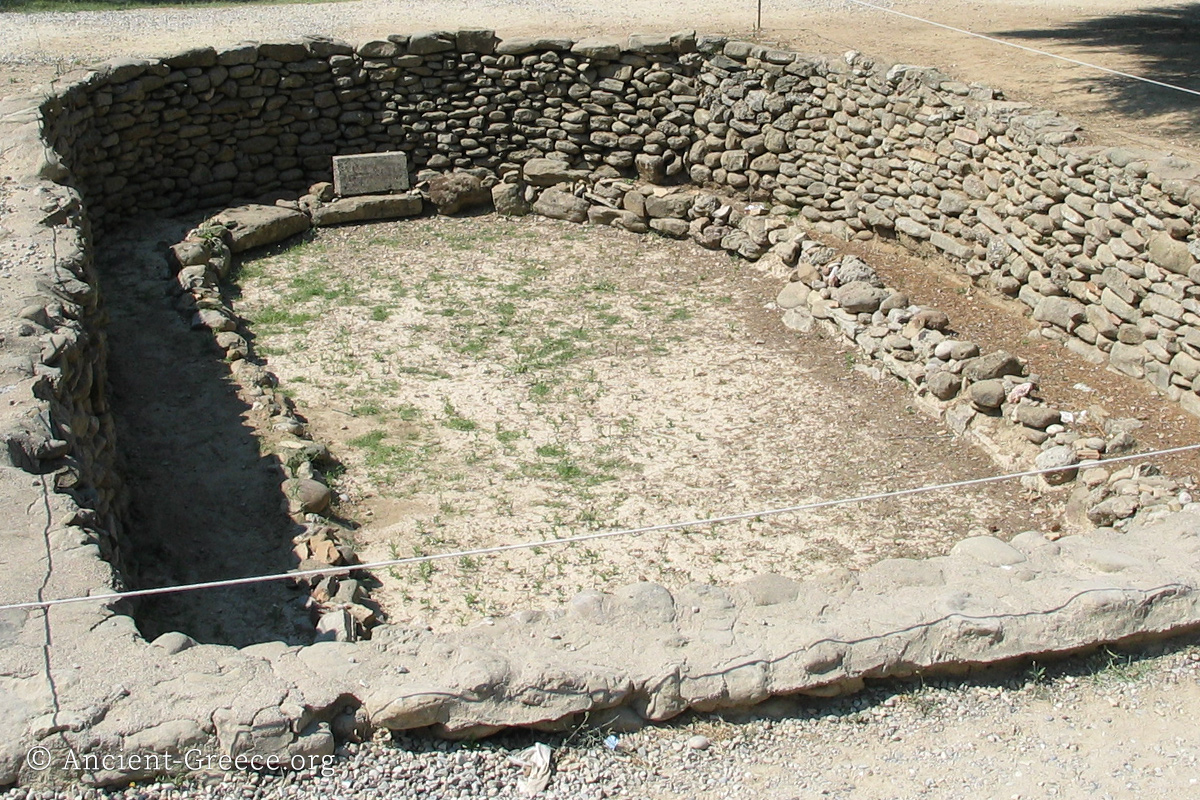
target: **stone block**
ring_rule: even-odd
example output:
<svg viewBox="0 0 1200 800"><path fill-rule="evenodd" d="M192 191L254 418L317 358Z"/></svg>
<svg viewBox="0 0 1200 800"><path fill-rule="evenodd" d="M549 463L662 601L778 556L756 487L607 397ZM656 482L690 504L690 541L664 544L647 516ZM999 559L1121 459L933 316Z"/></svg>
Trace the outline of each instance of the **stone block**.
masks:
<svg viewBox="0 0 1200 800"><path fill-rule="evenodd" d="M1155 234L1150 238L1147 253L1150 260L1162 268L1181 275L1186 275L1195 262L1186 244L1172 238L1168 233L1160 232Z"/></svg>
<svg viewBox="0 0 1200 800"><path fill-rule="evenodd" d="M584 173L573 169L566 163L556 159L539 158L531 160L524 165L523 172L524 179L531 185L547 187L556 185L560 183L569 183L583 177Z"/></svg>
<svg viewBox="0 0 1200 800"><path fill-rule="evenodd" d="M1084 305L1076 301L1060 297L1044 297L1033 310L1033 319L1050 323L1068 332L1073 331L1078 324L1086 317L1086 310Z"/></svg>
<svg viewBox="0 0 1200 800"><path fill-rule="evenodd" d="M463 210L491 203L491 190L484 187L479 178L468 173L456 172L436 176L429 181L428 197L436 207L439 214L453 214Z"/></svg>
<svg viewBox="0 0 1200 800"><path fill-rule="evenodd" d="M615 38L588 38L577 41L571 48L572 53L591 59L610 60L616 60L621 55L622 42Z"/></svg>
<svg viewBox="0 0 1200 800"><path fill-rule="evenodd" d="M1141 345L1127 345L1119 342L1114 344L1109 355L1110 365L1118 371L1135 378L1142 378L1145 374L1146 353Z"/></svg>
<svg viewBox="0 0 1200 800"><path fill-rule="evenodd" d="M524 196L524 187L518 184L501 183L491 188L492 201L495 211L503 216L522 216L529 213L530 207Z"/></svg>
<svg viewBox="0 0 1200 800"><path fill-rule="evenodd" d="M573 39L562 37L513 37L502 41L495 47L495 52L500 55L522 55L542 51L569 51L575 43Z"/></svg>
<svg viewBox="0 0 1200 800"><path fill-rule="evenodd" d="M298 211L277 206L250 204L245 206L228 209L214 217L214 222L230 230L230 249L236 254L252 248L276 243L308 229L311 223L307 215Z"/></svg>
<svg viewBox="0 0 1200 800"><path fill-rule="evenodd" d="M971 247L958 241L952 237L940 232L931 232L929 239L931 244L951 257L962 260L968 260L974 252Z"/></svg>
<svg viewBox="0 0 1200 800"><path fill-rule="evenodd" d="M498 40L493 29L473 29L471 30L459 30L455 38L460 52L486 55L494 52Z"/></svg>
<svg viewBox="0 0 1200 800"><path fill-rule="evenodd" d="M456 45L454 34L446 31L424 31L413 34L410 38L408 44L408 53L416 55L427 55L454 49Z"/></svg>
<svg viewBox="0 0 1200 800"><path fill-rule="evenodd" d="M383 153L371 153L333 157L333 179L335 194L345 197L407 191L410 187L407 155L403 152L395 151Z"/></svg>
<svg viewBox="0 0 1200 800"><path fill-rule="evenodd" d="M405 217L420 214L423 208L423 201L418 195L371 195L341 199L313 210L313 224L320 227L346 223Z"/></svg>
<svg viewBox="0 0 1200 800"><path fill-rule="evenodd" d="M533 205L533 210L537 213L547 217L579 223L584 222L587 218L589 206L587 201L571 194L553 189L545 190Z"/></svg>
<svg viewBox="0 0 1200 800"><path fill-rule="evenodd" d="M1024 367L1019 359L1005 351L996 351L985 356L981 356L965 363L962 373L969 381L974 382L997 379L1010 375L1018 376L1024 374Z"/></svg>

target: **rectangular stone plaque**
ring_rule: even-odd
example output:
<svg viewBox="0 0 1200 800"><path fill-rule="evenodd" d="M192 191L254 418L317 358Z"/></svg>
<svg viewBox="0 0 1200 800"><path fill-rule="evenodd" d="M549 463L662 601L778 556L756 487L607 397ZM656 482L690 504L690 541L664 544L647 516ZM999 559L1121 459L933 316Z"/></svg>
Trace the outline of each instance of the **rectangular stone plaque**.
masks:
<svg viewBox="0 0 1200 800"><path fill-rule="evenodd" d="M406 153L397 151L392 152L339 156L333 156L333 180L335 193L341 197L407 191L410 187Z"/></svg>

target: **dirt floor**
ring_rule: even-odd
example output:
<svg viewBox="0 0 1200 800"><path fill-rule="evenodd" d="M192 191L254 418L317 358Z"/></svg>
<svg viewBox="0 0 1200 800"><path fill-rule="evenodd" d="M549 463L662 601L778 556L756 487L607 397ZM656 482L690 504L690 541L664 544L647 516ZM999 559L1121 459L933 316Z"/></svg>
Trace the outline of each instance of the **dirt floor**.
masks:
<svg viewBox="0 0 1200 800"><path fill-rule="evenodd" d="M251 321L256 347L310 422L310 429L346 466L334 485L344 499L337 512L363 523L355 538L366 561L703 518L993 474L996 467L964 441L952 439L914 408L910 392L896 381L875 382L852 369L857 357L828 341L787 331L770 305L781 284L740 261L681 242L536 218L512 220L490 216L429 219L321 231L299 246L243 264L237 312ZM1057 518L1055 502L1026 494L1016 482L970 493L939 494L671 532L393 570L378 598L394 618L449 622L567 599L579 590L648 579L676 588L695 581L726 584L764 571L803 576L837 567L861 567L885 557L936 555L970 533L1045 529Z"/></svg>

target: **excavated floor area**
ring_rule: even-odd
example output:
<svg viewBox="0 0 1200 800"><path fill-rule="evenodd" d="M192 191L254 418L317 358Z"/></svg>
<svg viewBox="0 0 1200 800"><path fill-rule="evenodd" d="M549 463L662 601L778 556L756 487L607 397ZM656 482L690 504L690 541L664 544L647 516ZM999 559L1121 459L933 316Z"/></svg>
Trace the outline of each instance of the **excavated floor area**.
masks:
<svg viewBox="0 0 1200 800"><path fill-rule="evenodd" d="M856 355L819 336L787 331L772 303L780 281L757 273L752 265L681 242L545 220L485 216L432 218L318 231L303 243L243 262L233 309L250 322L255 347L307 420L314 438L328 445L345 470L329 476L339 498L336 515L362 524L353 536L363 561L438 553L714 516L992 474L996 467L966 443L951 438L915 407L905 386L873 380L855 369ZM1046 508L1018 501L1016 484L675 531L401 567L377 575L383 585L371 593L389 618L443 626L564 601L578 591L648 579L675 588L694 582L730 583L765 571L801 576L839 567L861 567L886 557L939 555L965 536L992 531L1004 536L1047 525Z"/></svg>

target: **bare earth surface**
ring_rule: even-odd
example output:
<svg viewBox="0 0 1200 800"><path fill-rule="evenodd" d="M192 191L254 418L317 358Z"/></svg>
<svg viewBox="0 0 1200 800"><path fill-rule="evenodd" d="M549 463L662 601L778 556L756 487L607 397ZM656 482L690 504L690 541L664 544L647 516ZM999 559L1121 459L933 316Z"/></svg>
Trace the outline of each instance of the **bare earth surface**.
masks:
<svg viewBox="0 0 1200 800"><path fill-rule="evenodd" d="M781 284L742 262L681 242L536 218L515 221L489 216L431 219L318 231L309 243L243 265L238 312L252 321L256 348L309 419L311 431L348 467L334 486L346 498L338 512L365 524L356 534L361 557L368 561L696 519L994 474L995 466L962 440L951 439L914 408L908 390L896 382L878 383L851 369L855 358L822 339L788 332L770 305ZM888 557L938 555L971 532L996 532L1004 538L1045 525L1050 501L1024 495L1016 483L962 494L943 493L662 533L395 569L376 596L395 617L445 623L566 600L579 591L647 579L676 589L694 581L727 584L767 571L799 576L841 567L858 568Z"/></svg>
<svg viewBox="0 0 1200 800"><path fill-rule="evenodd" d="M890 423L889 435L936 431L908 418L901 399L847 371L841 354L756 326L755 305L768 296L744 275L738 294L713 270L713 295L735 299L726 307L696 301L710 286L684 286L668 297L652 290L658 272L675 268L664 253L649 253L651 268L640 290L653 295L654 313L581 291L578 313L621 313L631 339L654 339L665 346L655 379L684 380L683 365L700 357L683 346L696 340L670 341L672 328L708 342L705 387L729 407L713 416L671 397L656 396L645 433L672 421L694 434L712 430L744 445L778 477L764 485L747 480L748 466L667 471L661 446L592 431L591 438L555 436L555 414L570 416L588 401L588 395L530 397L534 383L495 380L479 353L458 353L458 377L421 381L419 374L388 375L370 361L367 369L336 378L336 360L375 337L365 323L384 326L413 312L407 297L371 297L352 309L327 301L314 329L346 340L318 339L311 346L331 361L299 384L300 364L271 357L318 429L336 431L363 444L349 449L346 505L374 518L363 537L373 556L396 542L397 553L422 542L418 520L440 513L458 542L478 535L469 522L478 509L495 511L504 506L465 468L463 482L426 498L405 488L405 470L388 479L367 461L413 442L433 442L432 459L464 460L476 448L496 466L546 463L552 474L522 475L513 502L512 532L554 531L557 512L564 522L584 522L590 505L572 499L561 509L557 468L567 457L594 469L609 444L625 462L587 490L600 510L632 525L662 509L708 511L701 486L730 496L769 501L780 496L810 496L814 469L831 481L826 496L895 474L898 464L914 476L983 468L968 455L939 440L882 446L878 426ZM567 751L558 762L602 775L589 791L548 796L841 798L1191 798L1200 795L1194 720L1200 716L1196 647L1129 665L1120 658L1074 663L1077 672L1047 680L1035 670L1016 682L902 691L895 686L829 707L780 708L780 720L731 723L705 718L621 738L616 752L596 743ZM609 2L372 2L159 10L77 15L0 15L0 94L24 90L72 66L111 57L316 33L363 41L399 30L494 26L503 36L553 31L576 35L695 27L722 33L751 36L754 4ZM1082 120L1092 143L1143 144L1197 159L1198 100L837 2L764 2L764 29L757 38L822 53L854 49L888 60L937 65L966 80L999 87L1011 98L1057 109ZM906 12L1159 79L1192 85L1199 51L1195 45L1196 3L1164 4L1145 0L903 1L891 5ZM1196 425L1150 395L1101 371L1087 381L1111 402L1128 402L1148 423L1146 443L1194 440ZM957 322L979 306L956 280L941 278L918 264L895 263L882 271L917 286ZM699 558L665 550L647 538L636 568L650 577L669 565L732 579L731 566L705 555L732 543L697 535ZM919 516L916 548L936 548L944 531L939 514L961 513L929 503L893 509L898 530ZM454 294L477 293L466 305L492 328L500 283L453 289L439 284L428 289L445 309ZM739 530L744 539L759 539L761 556L798 569L830 553L768 548L774 525L751 524ZM1029 322L998 308L1004 320L972 334L984 347L1039 348L1021 340ZM476 252L461 257L478 266L478 276L496 275L504 260L532 257L533 241L518 250L497 241L486 259ZM410 380L429 396L410 401L420 414L379 401L376 381ZM383 756L371 747L351 757L328 793L344 793ZM357 409L312 411L336 380L364 391ZM1003 529L1019 520L983 500L961 512L966 525L995 525ZM854 517L803 519L804 526L853 547ZM399 575L389 596L399 611L427 614L413 590L425 579ZM501 443L504 409L525 403L536 422L527 422L528 435ZM805 378L792 407L769 407L753 390ZM628 256L662 244L617 242L611 230L559 245L590 253L591 236L612 239L611 247ZM630 503L646 475L667 479L669 495ZM499 337L489 347L497 364L519 357L518 340ZM464 580L484 580L447 569L429 582L455 594ZM444 754L404 758L416 772L446 770ZM261 791L235 784L228 796L293 796L295 785ZM698 437L687 445L709 465L726 455ZM1057 360L1042 360L1049 385L1066 394L1076 381L1051 372ZM616 420L626 411L611 388L594 398ZM407 265L428 277L437 266L431 256L406 252ZM458 382L471 400L451 401L452 414L437 383ZM605 349L626 338L577 343L603 364ZM423 323L450 332L458 315L427 315ZM589 383L566 364L557 390ZM747 383L717 385L724 369L748 373ZM459 749L456 764L489 763L484 756ZM245 303L265 309L279 298L255 297L248 284ZM689 750L688 737L700 732L710 740L708 750ZM827 439L812 435L834 417L841 431ZM747 423L756 413L775 415L768 430ZM789 456L803 451L803 466L779 473ZM292 264L284 292L308 291L290 284L304 265ZM667 320L672 302L692 315L686 319ZM431 362L456 351L412 352ZM286 323L262 334L297 337ZM673 440L675 456L689 456L683 436ZM398 337L383 363L406 351ZM739 388L754 404L750 408L733 403ZM504 586L514 602L530 588ZM1063 359L1064 351L1034 353L1040 359ZM739 332L723 328L736 308ZM894 537L879 537L884 549L900 546ZM556 292L581 284L555 279ZM830 382L824 390L809 389L817 377ZM581 306L613 302L612 312ZM406 439L404 424L414 424L417 439ZM511 766L488 768L511 778ZM447 493L455 513L440 508Z"/></svg>

